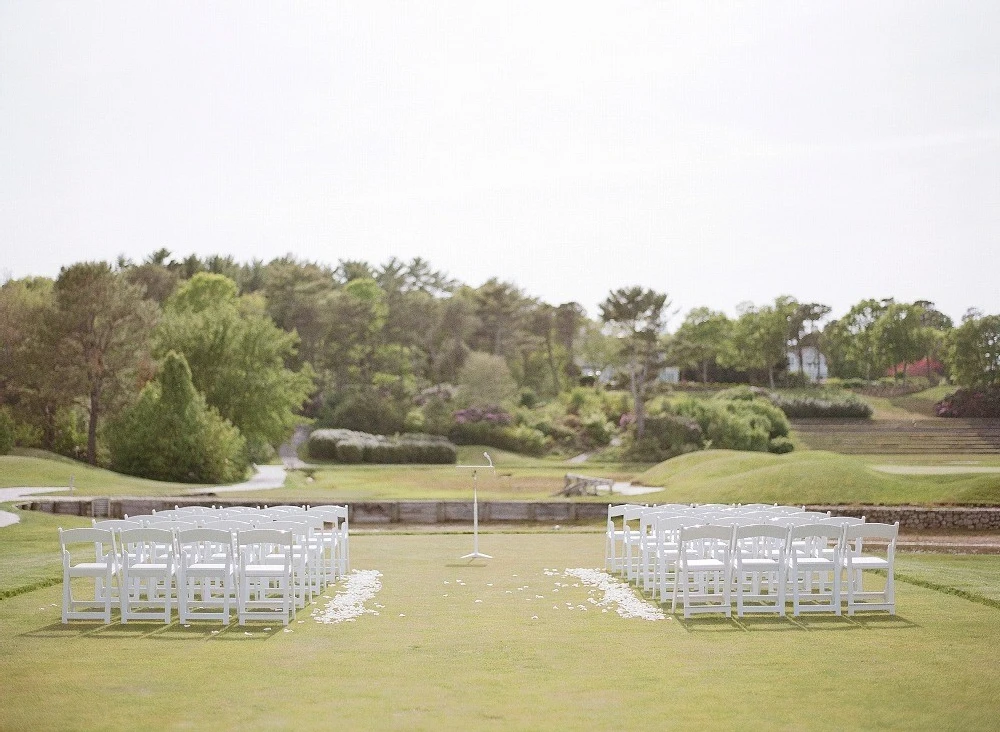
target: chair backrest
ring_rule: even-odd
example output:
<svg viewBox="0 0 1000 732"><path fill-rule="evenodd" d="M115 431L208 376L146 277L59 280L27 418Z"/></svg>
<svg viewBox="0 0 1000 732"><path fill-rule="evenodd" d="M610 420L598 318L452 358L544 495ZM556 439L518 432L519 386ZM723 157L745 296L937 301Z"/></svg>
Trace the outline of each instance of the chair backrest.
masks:
<svg viewBox="0 0 1000 732"><path fill-rule="evenodd" d="M759 520L752 515L732 515L730 516L718 516L711 519L711 523L718 526L730 526L728 527L751 525L759 523Z"/></svg>
<svg viewBox="0 0 1000 732"><path fill-rule="evenodd" d="M800 513L771 517L770 522L780 526L788 527L795 526L806 526L815 524L817 521L816 517L808 516Z"/></svg>
<svg viewBox="0 0 1000 732"><path fill-rule="evenodd" d="M68 568L73 561L71 547L77 544L77 552L82 551L82 545L87 544L92 547L94 556L93 561L88 557L88 561L106 563L110 562L112 566L117 566L117 545L114 531L110 529L86 527L66 529L59 527L58 531L62 558L64 568Z"/></svg>
<svg viewBox="0 0 1000 732"><path fill-rule="evenodd" d="M849 517L841 517L837 516L819 520L815 523L819 524L846 527L844 526L853 526L863 524L865 523L865 518Z"/></svg>
<svg viewBox="0 0 1000 732"><path fill-rule="evenodd" d="M851 526L847 526L845 532L845 537L847 541L853 541L859 539L879 539L894 543L898 535L899 522L893 524L875 523L868 523Z"/></svg>
<svg viewBox="0 0 1000 732"><path fill-rule="evenodd" d="M788 541L790 545L795 541L796 551L792 554L818 557L823 555L824 550L833 549L835 558L841 557L844 544L844 527L826 524L813 523L804 525L792 526L788 527L789 535Z"/></svg>
<svg viewBox="0 0 1000 732"><path fill-rule="evenodd" d="M778 559L783 562L788 543L788 529L779 525L771 523L757 523L734 527L734 554L739 564L742 559L757 558Z"/></svg>
<svg viewBox="0 0 1000 732"><path fill-rule="evenodd" d="M61 546L65 547L70 544L77 543L85 543L98 544L102 543L111 544L114 542L114 535L112 530L108 529L87 527L64 529L60 527L58 531Z"/></svg>
<svg viewBox="0 0 1000 732"><path fill-rule="evenodd" d="M108 529L113 531L130 528L141 528L141 522L127 519L102 519L104 520L92 519L93 528Z"/></svg>
<svg viewBox="0 0 1000 732"><path fill-rule="evenodd" d="M123 561L128 565L135 562L148 562L159 563L172 561L174 554L174 530L157 527L144 527L146 528L126 529L120 531L119 538L123 553Z"/></svg>
<svg viewBox="0 0 1000 732"><path fill-rule="evenodd" d="M735 527L735 531L734 536L737 543L745 540L759 537L784 541L788 537L788 532L786 528L776 524L769 524L760 523L745 525Z"/></svg>
<svg viewBox="0 0 1000 732"><path fill-rule="evenodd" d="M814 518L820 520L831 517L831 512L806 511L802 511L800 515Z"/></svg>
<svg viewBox="0 0 1000 732"><path fill-rule="evenodd" d="M233 561L233 534L228 530L217 528L195 528L176 531L176 536L178 555L181 562L186 568L191 562L212 560L218 562L217 556L221 553L225 564L231 566Z"/></svg>
<svg viewBox="0 0 1000 732"><path fill-rule="evenodd" d="M685 526L680 528L680 541L684 543L693 541L708 540L730 541L733 535L733 528L728 526L723 526L708 524L702 524L693 526Z"/></svg>
<svg viewBox="0 0 1000 732"><path fill-rule="evenodd" d="M175 506L174 511L176 515L193 514L209 514L214 513L215 509L202 506L192 505L194 506Z"/></svg>
<svg viewBox="0 0 1000 732"><path fill-rule="evenodd" d="M769 512L773 515L785 515L802 513L805 510L803 506L793 507L794 506L777 505L770 507Z"/></svg>
<svg viewBox="0 0 1000 732"><path fill-rule="evenodd" d="M168 544L172 545L174 535L172 530L159 527L145 527L141 528L125 529L121 531L119 535L120 539L123 544L134 544L145 543Z"/></svg>
<svg viewBox="0 0 1000 732"><path fill-rule="evenodd" d="M220 543L218 544L231 543L232 533L223 529L213 528L196 528L177 531L176 536L178 545L182 545L190 543L207 542Z"/></svg>

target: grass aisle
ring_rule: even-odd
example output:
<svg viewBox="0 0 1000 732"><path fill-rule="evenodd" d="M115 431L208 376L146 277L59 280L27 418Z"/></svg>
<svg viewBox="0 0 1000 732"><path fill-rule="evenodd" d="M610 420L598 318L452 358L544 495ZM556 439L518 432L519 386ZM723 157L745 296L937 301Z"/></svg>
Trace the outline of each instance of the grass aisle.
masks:
<svg viewBox="0 0 1000 732"><path fill-rule="evenodd" d="M563 570L602 564L601 537L590 534L483 535L480 548L496 557L481 567L457 559L472 548L470 535L370 535L351 538L354 566L382 571L382 590L366 605L380 614L364 614L355 621L329 625L314 622L307 607L287 634L278 624L219 630L217 625L59 624L60 587L40 589L0 601L0 729L236 728L240 727L376 729L583 729L645 729L658 714L695 728L928 729L992 729L1000 709L1000 683L995 674L1000 611L917 586L898 584L899 616L815 617L799 620L755 619L738 622L707 618L690 621L624 619L589 602L588 589Z"/></svg>

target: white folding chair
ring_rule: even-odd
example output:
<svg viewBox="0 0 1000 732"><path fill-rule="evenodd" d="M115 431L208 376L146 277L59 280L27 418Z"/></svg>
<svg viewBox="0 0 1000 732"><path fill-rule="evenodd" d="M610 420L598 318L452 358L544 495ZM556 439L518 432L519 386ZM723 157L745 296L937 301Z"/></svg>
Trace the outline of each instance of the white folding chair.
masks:
<svg viewBox="0 0 1000 732"><path fill-rule="evenodd" d="M640 506L628 505L622 516L623 547L622 556L622 563L620 572L629 582L637 577L639 565L640 535L638 524L644 511L649 510L647 506Z"/></svg>
<svg viewBox="0 0 1000 732"><path fill-rule="evenodd" d="M293 581L293 564L292 555L294 540L292 532L272 529L254 529L238 532L236 541L239 557L238 592L238 625L245 625L248 620L281 620L286 627L296 614Z"/></svg>
<svg viewBox="0 0 1000 732"><path fill-rule="evenodd" d="M819 524L807 524L790 527L786 546L787 582L791 586L793 598L793 615L797 616L802 612L831 611L841 616L841 579L843 556L843 531L842 527Z"/></svg>
<svg viewBox="0 0 1000 732"><path fill-rule="evenodd" d="M781 616L786 614L785 601L786 542L788 531L783 527L773 524L735 525L732 560L733 564L733 582L736 594L737 615L742 618L746 612L759 613L775 613Z"/></svg>
<svg viewBox="0 0 1000 732"><path fill-rule="evenodd" d="M722 613L731 618L730 585L730 559L733 531L731 527L702 525L680 528L678 548L678 571L672 599L671 612L675 612L679 593L683 602L684 617L688 618L695 613Z"/></svg>
<svg viewBox="0 0 1000 732"><path fill-rule="evenodd" d="M327 583L332 583L349 570L349 515L347 506L323 505L308 508L308 514L320 517L323 521L323 525L318 533L322 542L324 568Z"/></svg>
<svg viewBox="0 0 1000 732"><path fill-rule="evenodd" d="M668 592L672 593L677 580L677 568L679 553L679 535L681 527L701 525L701 521L695 516L662 514L657 517L655 525L654 555L653 560L657 589L658 601L662 603L667 601Z"/></svg>
<svg viewBox="0 0 1000 732"><path fill-rule="evenodd" d="M847 575L847 599L848 615L852 615L858 610L884 610L895 615L894 578L894 555L899 523L894 524L868 523L845 527L844 567ZM880 570L886 573L885 585L881 591L865 591L863 587L863 570ZM863 554L864 543L871 539L887 542L885 558Z"/></svg>
<svg viewBox="0 0 1000 732"><path fill-rule="evenodd" d="M63 590L62 623L66 624L70 620L103 620L105 624L111 623L111 608L113 600L113 586L118 573L117 552L114 533L111 529L89 528L78 528L66 529L58 528L63 570ZM94 590L93 599L82 600L74 598L71 585L74 578L90 578L94 580ZM74 559L73 553L86 544L86 560ZM104 610L93 609L102 605ZM87 611L79 608L92 608Z"/></svg>
<svg viewBox="0 0 1000 732"><path fill-rule="evenodd" d="M605 539L605 568L611 572L620 574L624 571L625 539L625 530L626 522L624 518L627 509L639 509L643 507L633 504L609 505Z"/></svg>
<svg viewBox="0 0 1000 732"><path fill-rule="evenodd" d="M177 597L180 623L186 623L195 620L220 620L223 625L229 625L231 605L235 600L235 568L232 533L226 529L200 528L178 531L176 536L177 546Z"/></svg>
<svg viewBox="0 0 1000 732"><path fill-rule="evenodd" d="M122 586L120 591L121 611L121 620L123 624L132 619L141 620L151 620L162 619L168 625L171 620L175 559L173 531L161 528L122 529L120 536L122 547L122 559L121 570Z"/></svg>

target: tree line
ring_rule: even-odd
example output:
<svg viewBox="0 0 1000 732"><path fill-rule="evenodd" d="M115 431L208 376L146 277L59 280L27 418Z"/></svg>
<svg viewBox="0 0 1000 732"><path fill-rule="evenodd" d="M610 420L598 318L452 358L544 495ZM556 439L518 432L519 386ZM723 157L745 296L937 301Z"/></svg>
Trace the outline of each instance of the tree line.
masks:
<svg viewBox="0 0 1000 732"><path fill-rule="evenodd" d="M236 475L251 461L263 461L305 415L324 425L388 434L406 430L413 408L464 379L489 394L491 383L511 384L515 399L529 406L579 385L583 369L616 371L622 388L630 390L641 433L645 392L665 364L680 366L692 380L775 384L795 377L787 372L787 352L813 347L825 353L832 377L874 379L894 370L904 379L915 361L944 360L957 383L997 383L1000 318L970 310L958 328L929 301L865 300L834 320L829 307L784 296L764 305L742 304L736 319L702 306L689 311L672 334L667 332L672 308L667 294L636 287L612 291L592 319L578 303L549 304L496 277L476 287L458 282L420 258L376 264L346 259L333 266L288 257L243 263L224 256L176 258L161 249L142 261L86 262L65 266L55 279L36 277L7 281L0 290L0 404L17 442L109 464L136 458L156 435L137 440L144 430L166 434L208 434L230 463L212 468L212 475ZM180 479L208 468L188 465L180 475L165 465L152 472ZM154 416L172 413L171 428ZM483 379L483 368L506 372Z"/></svg>

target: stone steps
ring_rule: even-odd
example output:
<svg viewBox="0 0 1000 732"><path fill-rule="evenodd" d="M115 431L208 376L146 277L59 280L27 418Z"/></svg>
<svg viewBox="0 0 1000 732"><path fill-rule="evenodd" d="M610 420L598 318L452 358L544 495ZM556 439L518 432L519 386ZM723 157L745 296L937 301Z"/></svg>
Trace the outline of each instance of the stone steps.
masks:
<svg viewBox="0 0 1000 732"><path fill-rule="evenodd" d="M933 419L904 421L896 420L809 420L793 420L792 426L803 443L810 448L850 454L1000 454L1000 420L988 419L979 420Z"/></svg>

